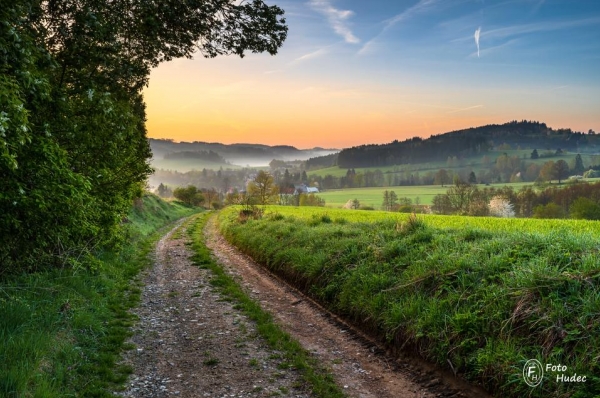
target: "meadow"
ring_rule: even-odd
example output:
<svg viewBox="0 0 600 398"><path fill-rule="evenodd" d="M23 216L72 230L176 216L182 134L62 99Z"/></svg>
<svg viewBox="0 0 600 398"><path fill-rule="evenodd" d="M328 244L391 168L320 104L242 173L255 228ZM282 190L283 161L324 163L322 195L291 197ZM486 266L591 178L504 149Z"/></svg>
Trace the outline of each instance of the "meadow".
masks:
<svg viewBox="0 0 600 398"><path fill-rule="evenodd" d="M337 209L274 207L267 207L261 220L239 218L239 208L226 208L219 216L220 228L228 240L276 273L287 279L333 311L386 341L391 348L407 350L449 369L501 396L586 397L600 395L600 261L599 250L600 226L594 221L474 218L451 216L413 216L373 211L369 212ZM587 375L586 383L557 383L557 374L549 372L540 386L533 389L523 382L522 371L527 359L538 359L541 363L564 364L568 374Z"/></svg>
<svg viewBox="0 0 600 398"><path fill-rule="evenodd" d="M117 364L134 320L128 310L138 302L141 289L134 279L138 272L150 263L149 254L160 234L155 233L162 227L177 219L197 211L175 202L167 203L152 195L146 195L131 211L125 231L126 239L119 250L106 250L98 252L96 258L88 260L86 266L51 270L0 279L0 397L114 397L110 390L117 389L131 371L128 366Z"/></svg>
<svg viewBox="0 0 600 398"><path fill-rule="evenodd" d="M419 204L427 205L431 205L433 198L437 195L446 193L450 186L448 185L442 187L439 185L429 185L425 186L398 186L386 187L354 188L327 190L320 193L317 195L324 199L327 207L343 207L349 200L358 199L362 205L371 206L377 209L381 208L384 190L394 191L399 198L406 197L411 199L414 205L418 199ZM489 184L489 187L500 188L506 186L512 187L517 190L524 186L533 185L530 183L509 183L505 184Z"/></svg>

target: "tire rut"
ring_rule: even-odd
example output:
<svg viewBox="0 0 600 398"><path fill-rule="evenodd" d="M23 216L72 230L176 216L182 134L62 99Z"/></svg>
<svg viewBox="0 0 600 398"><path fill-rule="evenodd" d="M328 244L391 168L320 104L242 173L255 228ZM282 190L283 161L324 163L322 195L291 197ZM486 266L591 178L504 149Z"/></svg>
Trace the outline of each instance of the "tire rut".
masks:
<svg viewBox="0 0 600 398"><path fill-rule="evenodd" d="M261 306L271 313L280 325L331 370L337 382L348 396L365 398L462 397L491 397L484 390L473 386L455 377L450 373L418 358L402 354L390 355L381 344L328 311L289 284L259 265L228 242L219 234L215 216L211 218L204 231L206 244L221 265L226 268Z"/></svg>

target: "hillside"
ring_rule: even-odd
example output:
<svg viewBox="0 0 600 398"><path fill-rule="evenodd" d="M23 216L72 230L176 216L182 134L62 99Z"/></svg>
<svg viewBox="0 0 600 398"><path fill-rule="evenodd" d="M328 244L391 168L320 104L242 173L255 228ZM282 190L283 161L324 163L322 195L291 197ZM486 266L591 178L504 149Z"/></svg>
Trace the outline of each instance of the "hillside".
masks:
<svg viewBox="0 0 600 398"><path fill-rule="evenodd" d="M331 157L310 159L307 163L307 169L331 166L335 164L343 168L368 167L380 167L396 165L446 161L448 157L466 158L478 155L482 156L492 150L513 148L547 150L555 151L559 149L577 152L596 152L600 146L600 136L593 134L586 134L568 129L554 129L541 122L521 121L513 121L500 125L494 124L434 135L426 139L414 137L401 142L397 140L387 144L375 145L365 145L344 149L338 154L336 159Z"/></svg>
<svg viewBox="0 0 600 398"><path fill-rule="evenodd" d="M166 139L149 139L150 144L153 155L153 166L160 168L170 168L177 169L178 163L174 161L185 159L185 167L191 170L194 166L194 159L198 160L196 169L220 167L244 166L248 165L254 167L266 166L274 159L286 161L301 160L306 160L312 157L319 157L338 152L337 149L314 148L304 150L289 146L282 145L274 146L242 143L230 144L212 143L196 141L192 142L176 142ZM210 153L211 157L203 156L192 157L190 153ZM213 154L219 155L220 159L216 159ZM187 154L179 156L175 154Z"/></svg>

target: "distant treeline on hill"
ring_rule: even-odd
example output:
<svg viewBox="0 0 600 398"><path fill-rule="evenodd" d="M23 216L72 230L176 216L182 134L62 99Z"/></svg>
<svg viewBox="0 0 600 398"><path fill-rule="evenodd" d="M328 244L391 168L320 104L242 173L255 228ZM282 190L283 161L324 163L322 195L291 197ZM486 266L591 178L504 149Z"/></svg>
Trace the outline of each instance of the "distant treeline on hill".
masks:
<svg viewBox="0 0 600 398"><path fill-rule="evenodd" d="M227 163L226 159L224 158L216 152L211 150L207 151L184 151L169 153L164 155L164 159L199 159L212 162L219 163Z"/></svg>
<svg viewBox="0 0 600 398"><path fill-rule="evenodd" d="M363 145L342 150L336 157L316 158L307 160L307 168L327 167L336 164L341 168L374 167L444 161L450 156L465 157L487 152L497 146L508 144L513 147L550 149L552 150L563 149L580 152L587 147L595 147L600 144L600 136L596 135L591 131L587 134L566 129L553 130L544 123L532 121L514 121L501 125L496 124L456 131L432 136L427 139L416 137L400 142L396 140L388 144L376 145Z"/></svg>

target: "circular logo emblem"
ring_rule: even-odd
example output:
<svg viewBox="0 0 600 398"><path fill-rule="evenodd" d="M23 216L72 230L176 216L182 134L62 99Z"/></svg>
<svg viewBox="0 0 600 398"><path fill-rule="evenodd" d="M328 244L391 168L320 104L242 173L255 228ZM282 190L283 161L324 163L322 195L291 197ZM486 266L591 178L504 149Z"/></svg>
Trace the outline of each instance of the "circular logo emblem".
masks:
<svg viewBox="0 0 600 398"><path fill-rule="evenodd" d="M523 370L523 377L527 385L531 387L536 387L541 383L543 376L543 368L541 364L538 360L534 359L529 359L525 364Z"/></svg>

